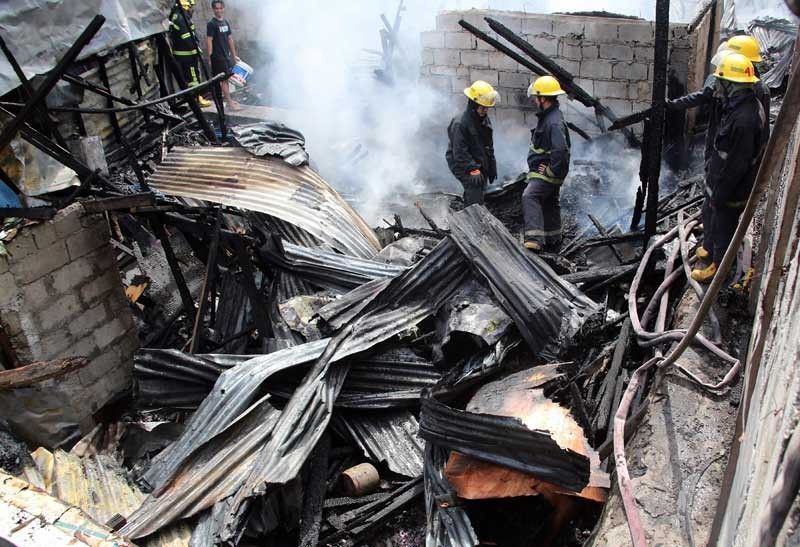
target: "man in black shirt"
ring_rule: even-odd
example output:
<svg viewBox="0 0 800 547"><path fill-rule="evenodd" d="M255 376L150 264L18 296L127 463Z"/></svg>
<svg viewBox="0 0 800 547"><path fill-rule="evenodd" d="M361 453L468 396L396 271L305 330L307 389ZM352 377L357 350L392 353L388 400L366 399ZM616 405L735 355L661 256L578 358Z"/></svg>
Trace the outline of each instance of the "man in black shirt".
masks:
<svg viewBox="0 0 800 547"><path fill-rule="evenodd" d="M231 26L228 20L224 18L224 2L220 0L214 0L211 5L215 16L207 23L207 51L212 69L213 75L224 73L228 74L239 59L237 55L234 41L232 37ZM236 111L241 109L238 103L231 98L229 84L226 78L221 84L223 95L231 110Z"/></svg>

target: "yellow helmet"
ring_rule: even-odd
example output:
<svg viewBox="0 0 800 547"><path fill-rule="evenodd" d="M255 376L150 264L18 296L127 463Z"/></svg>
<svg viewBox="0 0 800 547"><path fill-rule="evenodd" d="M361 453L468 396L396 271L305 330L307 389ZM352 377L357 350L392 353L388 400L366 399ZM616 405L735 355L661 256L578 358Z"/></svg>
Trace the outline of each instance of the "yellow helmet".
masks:
<svg viewBox="0 0 800 547"><path fill-rule="evenodd" d="M179 3L182 8L187 11L195 5L195 0L179 0Z"/></svg>
<svg viewBox="0 0 800 547"><path fill-rule="evenodd" d="M753 66L750 60L740 53L730 53L723 58L714 74L717 78L739 83L754 83L760 80L755 76Z"/></svg>
<svg viewBox="0 0 800 547"><path fill-rule="evenodd" d="M464 90L464 94L470 99L480 105L486 107L494 107L498 101L498 92L488 83L481 80L477 80L470 86Z"/></svg>
<svg viewBox="0 0 800 547"><path fill-rule="evenodd" d="M747 35L738 35L730 38L727 42L727 49L745 56L753 63L757 63L762 61L761 53L759 44L755 38Z"/></svg>
<svg viewBox="0 0 800 547"><path fill-rule="evenodd" d="M556 78L548 75L546 76L542 76L536 79L529 87L527 92L528 96L537 96L550 97L565 94Z"/></svg>

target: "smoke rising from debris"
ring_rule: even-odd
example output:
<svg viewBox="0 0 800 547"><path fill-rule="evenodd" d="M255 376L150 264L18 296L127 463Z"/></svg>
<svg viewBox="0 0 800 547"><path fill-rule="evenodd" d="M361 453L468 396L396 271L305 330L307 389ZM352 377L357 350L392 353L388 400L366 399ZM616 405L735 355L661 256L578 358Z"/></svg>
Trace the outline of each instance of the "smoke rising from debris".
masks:
<svg viewBox="0 0 800 547"><path fill-rule="evenodd" d="M505 0L485 2L406 0L400 27L401 46L394 57L390 84L375 77L375 70L381 68L380 49L381 13L393 24L399 0L359 0L351 2L325 3L309 0L264 4L255 0L244 0L242 12L261 17L262 45L271 55L270 65L258 68L261 82L267 82L269 103L292 111L292 125L305 135L313 166L340 191L353 201L368 221L380 224L386 201L408 202L405 196L434 189L458 192L462 190L447 169L444 154L447 145L446 128L449 120L463 108L466 101L453 104L453 94L444 94L418 83L421 31L435 29L435 14L444 9L486 8L538 12L597 9L589 0L582 0L529 2ZM495 123L495 140L500 176L513 177L527 169L526 160L531 128ZM648 16L649 3L636 1L613 5L616 12ZM612 154L620 157L622 146ZM629 174L635 179L636 167Z"/></svg>

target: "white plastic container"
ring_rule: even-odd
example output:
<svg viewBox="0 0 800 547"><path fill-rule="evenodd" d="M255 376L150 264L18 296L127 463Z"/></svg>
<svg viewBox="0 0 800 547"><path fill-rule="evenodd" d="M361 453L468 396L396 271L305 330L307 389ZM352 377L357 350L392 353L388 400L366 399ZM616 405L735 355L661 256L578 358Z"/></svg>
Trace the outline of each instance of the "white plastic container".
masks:
<svg viewBox="0 0 800 547"><path fill-rule="evenodd" d="M253 68L240 59L232 69L232 74L229 79L229 82L238 87L245 87L253 73Z"/></svg>

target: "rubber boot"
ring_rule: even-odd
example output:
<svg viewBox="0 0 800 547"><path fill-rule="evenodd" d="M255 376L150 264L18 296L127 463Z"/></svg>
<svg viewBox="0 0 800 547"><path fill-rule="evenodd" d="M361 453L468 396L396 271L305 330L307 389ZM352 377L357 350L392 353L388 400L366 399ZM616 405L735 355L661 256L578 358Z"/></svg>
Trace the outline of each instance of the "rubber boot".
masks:
<svg viewBox="0 0 800 547"><path fill-rule="evenodd" d="M717 271L717 267L715 263L711 263L710 265L703 269L696 269L692 270L691 275L692 279L698 282L703 283L709 283L713 278Z"/></svg>
<svg viewBox="0 0 800 547"><path fill-rule="evenodd" d="M708 250L707 250L701 245L696 248L695 252L695 256L700 260L705 260L709 258L710 254Z"/></svg>
<svg viewBox="0 0 800 547"><path fill-rule="evenodd" d="M201 108L205 108L210 107L212 103L206 99L202 96L198 96L197 99L198 104Z"/></svg>
<svg viewBox="0 0 800 547"><path fill-rule="evenodd" d="M524 247L529 250L535 252L540 252L542 249L542 247L538 242L534 241L527 241L524 243Z"/></svg>

